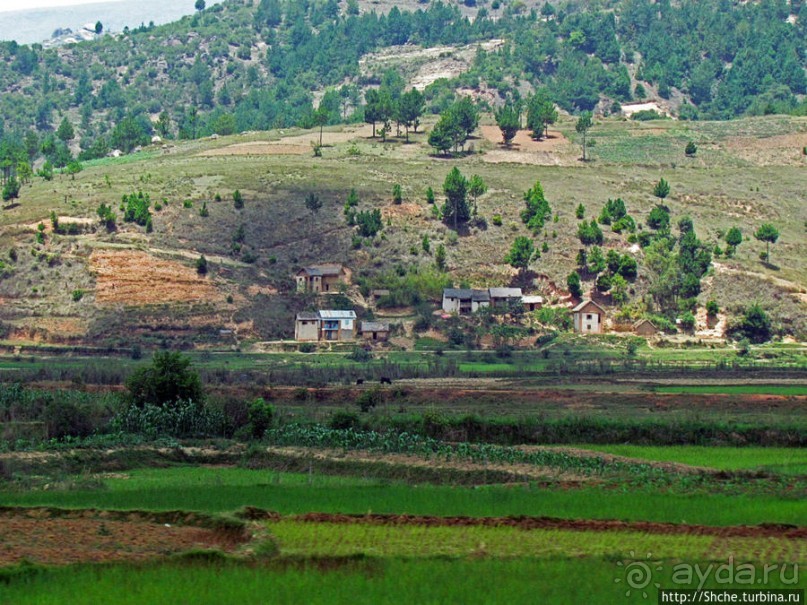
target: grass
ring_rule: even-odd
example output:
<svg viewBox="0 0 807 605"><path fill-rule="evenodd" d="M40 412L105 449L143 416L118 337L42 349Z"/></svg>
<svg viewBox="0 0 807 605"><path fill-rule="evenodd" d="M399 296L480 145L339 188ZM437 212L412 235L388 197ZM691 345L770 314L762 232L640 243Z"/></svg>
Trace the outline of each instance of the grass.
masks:
<svg viewBox="0 0 807 605"><path fill-rule="evenodd" d="M583 449L651 461L664 462L675 462L689 465L729 471L750 470L761 470L789 475L807 475L807 450L795 448L737 447L669 446L664 447L628 445L581 445L576 447Z"/></svg>
<svg viewBox="0 0 807 605"><path fill-rule="evenodd" d="M652 583L647 589L648 601L639 589L626 596L627 562L617 561L607 557L569 558L559 557L552 559L502 559L484 558L455 560L440 558L431 559L371 558L280 561L246 565L233 562L95 566L84 565L63 569L20 574L9 581L0 593L0 605L91 605L108 602L112 594L117 605L158 605L169 603L263 605L267 604L356 605L382 605L406 603L435 604L549 603L555 605L578 605L582 603L656 603L657 590ZM666 588L695 588L697 584L683 583L680 577L673 578L676 563L660 561L652 579ZM793 584L783 584L793 579L793 567L788 565L784 573L772 573L766 588L794 588ZM717 585L711 572L704 586L725 588L727 584ZM712 572L708 562L702 562L698 568ZM764 571L755 569L755 577L761 577ZM805 586L800 577L798 587Z"/></svg>
<svg viewBox="0 0 807 605"><path fill-rule="evenodd" d="M604 556L615 558L627 558L630 552L642 550L653 553L656 558L690 560L703 558L706 553L718 553L728 545L725 538L711 536L650 534L637 532L552 530L526 530L510 527L464 527L394 526L357 523L351 524L325 523L284 520L267 524L283 555L316 556L337 556L414 557L421 558L482 556L500 558L534 557L539 558ZM736 560L751 561L772 560L760 554L770 547L781 561L799 562L807 561L807 545L803 541L765 537L761 538L733 538L724 556L734 556Z"/></svg>
<svg viewBox="0 0 807 605"><path fill-rule="evenodd" d="M688 385L684 386L658 386L654 388L654 392L663 393L692 394L763 394L783 396L807 396L807 385Z"/></svg>
<svg viewBox="0 0 807 605"><path fill-rule="evenodd" d="M314 475L309 486L307 476L281 474L258 470L228 469L200 470L184 467L165 471L132 471L129 478L106 478L103 488L38 491L0 491L0 504L7 506L52 506L72 508L171 510L193 510L203 512L228 512L249 505L290 515L315 511L360 514L368 512L448 516L494 517L516 515L545 516L573 519L606 519L703 524L717 526L773 522L803 525L805 521L803 503L767 495L672 494L646 489L629 488L609 490L590 488L571 490L542 488L530 486L465 488L427 485L416 486L353 478L318 478Z"/></svg>

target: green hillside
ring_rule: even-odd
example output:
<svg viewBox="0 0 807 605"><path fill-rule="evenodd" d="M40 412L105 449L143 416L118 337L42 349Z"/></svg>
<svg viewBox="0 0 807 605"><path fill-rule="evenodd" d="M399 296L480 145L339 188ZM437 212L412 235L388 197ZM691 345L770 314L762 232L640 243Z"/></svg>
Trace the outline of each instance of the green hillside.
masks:
<svg viewBox="0 0 807 605"><path fill-rule="evenodd" d="M804 292L807 279L802 147L807 141L807 122L802 118L768 117L723 123L707 122L597 120L588 134L591 162L579 162L581 147L572 120L564 119L545 141L534 142L523 132L512 149L500 146L498 129L486 117L470 142L474 152L450 158L434 154L422 132L405 138L372 139L370 126L331 127L324 129L322 157L313 157L311 145L320 132L288 129L149 147L139 154L85 163L78 175L57 174L51 182L36 177L0 215L3 278L1 284L3 335L16 342L38 341L130 346L134 338L153 345L230 344L292 336L294 312L324 304L365 307L368 287L396 287L412 304L423 298L438 298L443 283L483 286L522 285L530 292L544 295L550 303L565 301L567 275L577 267L580 242L576 212L582 203L585 221L599 217L607 200L621 198L637 225L636 233L615 233L612 225L601 225L603 256L612 250L638 261L637 277L628 283L627 301L612 308L629 318L646 311L678 318L685 308L665 308L657 293L660 277L648 261L651 248L642 246L650 211L658 204L652 190L661 177L670 183L671 235L676 236L680 218L691 216L697 240L713 255L696 299L681 302L700 315L709 299L720 307L718 335L755 300L772 317L774 334L805 338ZM316 262L342 262L354 272L350 300L328 297L327 302L294 293L293 271ZM477 215L458 231L434 216L444 202L443 181L455 165L465 177L480 175L488 190L476 199ZM529 230L522 220L524 192L540 181L552 214L542 230ZM352 188L357 192L359 211L381 210L381 231L365 238L345 218L344 205ZM541 253L522 278L505 261L506 253L517 236L529 237ZM150 198L150 226L124 221L123 196L134 199L139 191ZM773 223L781 233L766 263L759 260L766 245L752 236L763 222ZM731 227L742 230L743 239L732 258L716 254ZM111 232L103 225L96 210L107 204L118 221ZM436 270L436 253L441 244L446 251L445 271ZM594 287L597 274L581 272L584 291ZM688 140L697 141L697 155L688 158L683 150ZM199 275L195 266L204 254L208 273ZM305 201L314 194L322 207L311 211ZM393 203L393 185L400 184L402 204ZM244 207L237 210L232 194L240 191ZM436 205L427 203L427 188L435 191ZM62 233L53 233L52 212Z"/></svg>

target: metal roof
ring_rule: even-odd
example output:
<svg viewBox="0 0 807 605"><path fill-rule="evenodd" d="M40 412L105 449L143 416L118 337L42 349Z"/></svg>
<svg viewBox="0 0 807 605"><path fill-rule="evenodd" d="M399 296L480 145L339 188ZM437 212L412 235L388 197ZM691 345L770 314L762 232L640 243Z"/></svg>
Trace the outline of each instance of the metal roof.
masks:
<svg viewBox="0 0 807 605"><path fill-rule="evenodd" d="M519 298L522 296L522 292L521 288L490 288L489 293L491 298Z"/></svg>
<svg viewBox="0 0 807 605"><path fill-rule="evenodd" d="M544 300L542 296L523 296L521 301L525 304L534 304L538 303L539 304L543 303Z"/></svg>
<svg viewBox="0 0 807 605"><path fill-rule="evenodd" d="M296 317L297 320L308 320L306 321L315 320L319 320L319 315L315 312L299 312Z"/></svg>
<svg viewBox="0 0 807 605"><path fill-rule="evenodd" d="M355 311L351 310L321 310L318 312L320 319L351 319L355 320L357 317Z"/></svg>
<svg viewBox="0 0 807 605"><path fill-rule="evenodd" d="M445 288L443 294L444 298L456 298L462 300L485 301L490 301L490 296L488 290L466 289Z"/></svg>

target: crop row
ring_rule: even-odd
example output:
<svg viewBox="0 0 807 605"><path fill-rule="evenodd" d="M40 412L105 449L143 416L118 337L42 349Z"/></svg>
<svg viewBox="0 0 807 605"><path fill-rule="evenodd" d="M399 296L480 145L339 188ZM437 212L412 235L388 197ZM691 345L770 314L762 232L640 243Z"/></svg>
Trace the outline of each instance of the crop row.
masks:
<svg viewBox="0 0 807 605"><path fill-rule="evenodd" d="M610 461L603 457L594 455L577 456L563 451L543 450L525 451L517 448L492 444L448 443L415 433L388 431L384 432L349 429L336 429L318 425L290 424L267 432L266 438L270 443L278 445L374 451L384 453L399 453L446 460L462 460L485 464L526 464L593 474L613 473L649 479L666 477L667 472L649 464L618 461Z"/></svg>

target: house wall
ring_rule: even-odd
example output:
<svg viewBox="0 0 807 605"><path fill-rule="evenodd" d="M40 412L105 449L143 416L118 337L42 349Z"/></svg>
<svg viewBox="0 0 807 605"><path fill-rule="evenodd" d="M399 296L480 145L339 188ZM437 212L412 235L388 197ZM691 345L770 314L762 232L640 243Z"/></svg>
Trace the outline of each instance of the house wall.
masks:
<svg viewBox="0 0 807 605"><path fill-rule="evenodd" d="M460 300L457 298L443 297L443 301L442 308L445 312L450 313L459 313L460 305Z"/></svg>
<svg viewBox="0 0 807 605"><path fill-rule="evenodd" d="M490 302L488 301L473 301L472 304L472 312L476 312L477 311L481 308L490 306Z"/></svg>
<svg viewBox="0 0 807 605"><path fill-rule="evenodd" d="M582 333L602 333L602 318L601 314L593 312L587 312L585 311L574 313L574 325L575 331Z"/></svg>
<svg viewBox="0 0 807 605"><path fill-rule="evenodd" d="M343 281L340 276L323 276L321 279L320 290L317 291L332 293L335 293L339 291L339 284Z"/></svg>
<svg viewBox="0 0 807 605"><path fill-rule="evenodd" d="M636 334L644 336L650 336L654 335L658 332L651 324L644 323L639 326L635 329Z"/></svg>
<svg viewBox="0 0 807 605"><path fill-rule="evenodd" d="M315 342L319 340L319 322L315 320L297 320L295 323L295 340L300 341L307 341Z"/></svg>
<svg viewBox="0 0 807 605"><path fill-rule="evenodd" d="M372 332L362 332L362 338L367 341L387 341L389 337L389 332L383 331L376 331Z"/></svg>

